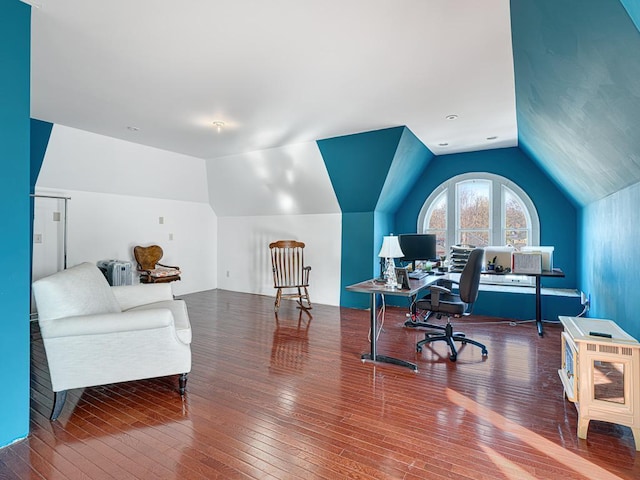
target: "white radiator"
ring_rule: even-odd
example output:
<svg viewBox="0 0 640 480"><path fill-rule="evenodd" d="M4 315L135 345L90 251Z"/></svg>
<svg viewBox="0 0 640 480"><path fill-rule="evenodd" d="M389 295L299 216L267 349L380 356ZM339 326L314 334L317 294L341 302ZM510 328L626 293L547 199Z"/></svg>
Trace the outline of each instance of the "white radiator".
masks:
<svg viewBox="0 0 640 480"><path fill-rule="evenodd" d="M132 263L127 261L117 260L102 260L97 262L97 266L102 272L110 285L115 286L132 285Z"/></svg>

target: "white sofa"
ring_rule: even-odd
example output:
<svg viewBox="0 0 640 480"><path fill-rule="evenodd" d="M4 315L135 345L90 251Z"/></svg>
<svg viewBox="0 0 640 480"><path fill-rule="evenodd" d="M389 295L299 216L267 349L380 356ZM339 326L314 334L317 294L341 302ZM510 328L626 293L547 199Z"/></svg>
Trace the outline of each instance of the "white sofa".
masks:
<svg viewBox="0 0 640 480"><path fill-rule="evenodd" d="M185 301L173 299L170 284L155 284L111 287L97 267L90 263L83 263L34 282L33 290L55 398L51 419L55 420L62 410L67 390L71 389L179 374L179 394L184 395L187 377L191 369L191 330Z"/></svg>

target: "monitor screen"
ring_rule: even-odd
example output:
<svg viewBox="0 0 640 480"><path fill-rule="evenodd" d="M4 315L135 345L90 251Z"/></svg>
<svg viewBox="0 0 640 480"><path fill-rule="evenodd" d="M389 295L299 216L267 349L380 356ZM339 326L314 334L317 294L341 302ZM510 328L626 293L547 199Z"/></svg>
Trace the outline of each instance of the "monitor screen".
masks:
<svg viewBox="0 0 640 480"><path fill-rule="evenodd" d="M420 260L437 260L438 256L436 252L436 234L400 234L398 238L401 249L404 255L400 260L408 262L414 262Z"/></svg>

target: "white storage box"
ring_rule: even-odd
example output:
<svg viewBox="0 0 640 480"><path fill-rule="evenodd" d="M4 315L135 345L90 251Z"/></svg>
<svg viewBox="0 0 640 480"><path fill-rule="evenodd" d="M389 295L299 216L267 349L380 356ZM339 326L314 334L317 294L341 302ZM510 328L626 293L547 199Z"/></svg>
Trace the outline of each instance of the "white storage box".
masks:
<svg viewBox="0 0 640 480"><path fill-rule="evenodd" d="M527 253L531 253L533 252L540 253L542 257L542 271L553 271L553 258L554 246L526 246L521 248L521 251Z"/></svg>

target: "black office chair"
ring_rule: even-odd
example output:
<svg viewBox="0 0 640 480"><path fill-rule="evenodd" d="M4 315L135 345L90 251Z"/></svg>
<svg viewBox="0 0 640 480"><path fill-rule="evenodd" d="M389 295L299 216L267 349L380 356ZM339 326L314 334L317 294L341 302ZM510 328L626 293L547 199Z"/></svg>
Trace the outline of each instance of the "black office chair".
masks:
<svg viewBox="0 0 640 480"><path fill-rule="evenodd" d="M439 318L446 314L448 320L445 326L423 323L419 325L445 332L441 334L436 332L425 332L425 338L416 344L417 352L421 352L423 345L437 341L444 341L449 345L450 353L449 359L456 362L458 353L454 342L458 341L464 345L468 343L480 347L484 358L488 355L487 346L466 337L464 333L454 331L449 317L458 317L470 315L478 294L480 277L483 261L483 249L477 247L470 254L466 265L461 273L459 282L445 280L443 285L434 285L430 287L430 296L416 301L416 309L428 311L427 316L434 314ZM451 289L453 284L459 284L459 294L454 294Z"/></svg>

